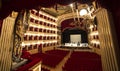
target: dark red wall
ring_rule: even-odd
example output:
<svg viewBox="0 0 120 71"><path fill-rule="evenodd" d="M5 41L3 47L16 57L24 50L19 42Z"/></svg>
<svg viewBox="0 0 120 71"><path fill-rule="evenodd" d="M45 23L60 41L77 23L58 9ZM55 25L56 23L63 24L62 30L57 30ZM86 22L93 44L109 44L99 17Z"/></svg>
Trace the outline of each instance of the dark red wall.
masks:
<svg viewBox="0 0 120 71"><path fill-rule="evenodd" d="M0 20L0 34L1 36L2 26L3 22L4 21Z"/></svg>

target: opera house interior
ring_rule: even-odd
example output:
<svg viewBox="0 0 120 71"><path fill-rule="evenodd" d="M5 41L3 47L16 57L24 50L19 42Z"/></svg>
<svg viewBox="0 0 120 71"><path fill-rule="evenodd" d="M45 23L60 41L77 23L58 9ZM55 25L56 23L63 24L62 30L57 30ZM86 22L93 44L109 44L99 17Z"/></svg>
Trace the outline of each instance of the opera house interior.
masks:
<svg viewBox="0 0 120 71"><path fill-rule="evenodd" d="M119 0L64 0L0 0L0 71L120 71L120 47L119 49L120 43L120 30L119 32L120 24L120 4Z"/></svg>

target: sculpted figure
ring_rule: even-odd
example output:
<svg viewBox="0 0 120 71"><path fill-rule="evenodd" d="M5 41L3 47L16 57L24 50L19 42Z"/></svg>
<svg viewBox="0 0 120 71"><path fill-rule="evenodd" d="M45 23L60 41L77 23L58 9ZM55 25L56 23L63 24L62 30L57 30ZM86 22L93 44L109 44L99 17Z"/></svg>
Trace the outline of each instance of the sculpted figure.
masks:
<svg viewBox="0 0 120 71"><path fill-rule="evenodd" d="M23 36L24 38L24 34L26 30L25 26L26 27L27 26L28 28L28 25L24 25L27 23L24 24L25 21L29 21L27 20L29 19L25 20L26 16L25 14L24 16L25 12L26 11L23 11L19 12L19 13L16 19L14 29L14 35L13 33L14 37L13 52L13 61L20 61L21 60L22 50L22 43L24 39ZM28 18L28 17L27 16L27 18Z"/></svg>

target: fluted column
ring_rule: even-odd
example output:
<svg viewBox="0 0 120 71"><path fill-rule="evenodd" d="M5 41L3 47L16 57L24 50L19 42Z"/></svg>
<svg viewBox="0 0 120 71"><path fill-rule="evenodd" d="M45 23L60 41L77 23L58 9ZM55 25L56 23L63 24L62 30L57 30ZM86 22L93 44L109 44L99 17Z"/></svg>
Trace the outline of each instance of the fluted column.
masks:
<svg viewBox="0 0 120 71"><path fill-rule="evenodd" d="M10 17L7 17L7 18L3 20L2 31L1 30L0 41L0 71L10 71L12 60L12 44L11 46L12 42L11 43L12 39L11 41L12 38L12 33L13 35L12 31L13 33L14 23L15 19Z"/></svg>
<svg viewBox="0 0 120 71"><path fill-rule="evenodd" d="M112 32L116 32L112 30L115 30L113 29L111 24L113 24L110 19L109 16L110 16L107 10L105 9L101 9L96 15L96 16L98 20L98 30L100 37L101 49L100 47L101 51L101 55L102 61L103 71L118 71L118 67L115 53L115 48L116 44L113 44L116 42L117 44L117 41L113 41L115 40L113 39L117 37L113 37Z"/></svg>

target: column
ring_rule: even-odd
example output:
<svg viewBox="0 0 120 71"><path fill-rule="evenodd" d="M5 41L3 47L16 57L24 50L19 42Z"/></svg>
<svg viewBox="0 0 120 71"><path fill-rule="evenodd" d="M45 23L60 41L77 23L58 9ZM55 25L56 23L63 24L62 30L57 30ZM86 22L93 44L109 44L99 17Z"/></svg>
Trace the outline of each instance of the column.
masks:
<svg viewBox="0 0 120 71"><path fill-rule="evenodd" d="M10 17L7 17L7 18L3 20L2 31L1 30L0 41L0 71L10 71L12 62L12 46L13 48L12 41L13 35L14 23L15 19Z"/></svg>
<svg viewBox="0 0 120 71"><path fill-rule="evenodd" d="M117 37L113 37L113 33L112 33L114 28L111 28L111 24L114 24L112 23L111 22L109 18L110 15L109 14L107 10L105 9L101 9L96 15L96 16L98 20L97 19L98 23L98 30L100 37L100 42L101 44L100 45L101 49L100 47L101 51L101 55L102 61L103 71L118 71L118 67L115 53L116 44L113 43L118 41L113 41L115 40L113 39Z"/></svg>

